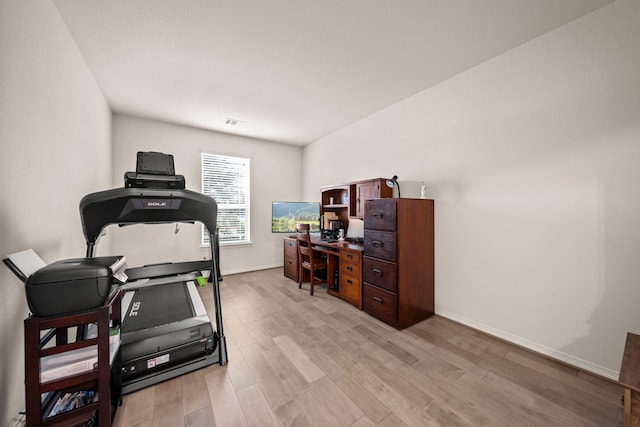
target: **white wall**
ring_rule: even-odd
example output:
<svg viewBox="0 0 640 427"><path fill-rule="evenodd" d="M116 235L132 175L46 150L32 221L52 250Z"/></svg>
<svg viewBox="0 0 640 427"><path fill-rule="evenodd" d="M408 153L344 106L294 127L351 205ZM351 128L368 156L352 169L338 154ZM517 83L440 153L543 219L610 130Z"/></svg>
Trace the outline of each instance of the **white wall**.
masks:
<svg viewBox="0 0 640 427"><path fill-rule="evenodd" d="M109 183L111 179L111 112L52 2L47 0L0 1L0 201L0 257L31 247L48 263L61 259L84 256L85 248L78 208L82 196ZM0 425L4 426L24 408L24 382L23 321L28 312L23 285L3 264L0 269Z"/></svg>
<svg viewBox="0 0 640 427"><path fill-rule="evenodd" d="M300 200L302 185L300 181L302 148L225 134L122 115L114 115L113 129L114 149L113 178L112 187L122 187L124 172L135 171L137 151L157 151L174 155L176 173L184 175L187 189L201 192L201 153L205 152L251 158L251 245L222 246L220 263L222 275L283 265L283 246L282 235L271 234L271 201ZM121 229L112 226L107 230L112 236L114 253L123 254L127 257L129 267L152 263L198 260L209 256L209 247L200 248L200 225L181 224L179 233L175 234L175 225L138 225Z"/></svg>
<svg viewBox="0 0 640 427"><path fill-rule="evenodd" d="M304 150L304 195L315 194L320 185L369 177L399 175L400 185L417 191L403 191L402 196L419 196L419 181L426 181L429 196L436 200L436 309L437 313L617 380L626 331L640 332L640 262L640 166L640 1L620 0L315 142ZM341 152L344 160L328 170L323 160L328 152Z"/></svg>

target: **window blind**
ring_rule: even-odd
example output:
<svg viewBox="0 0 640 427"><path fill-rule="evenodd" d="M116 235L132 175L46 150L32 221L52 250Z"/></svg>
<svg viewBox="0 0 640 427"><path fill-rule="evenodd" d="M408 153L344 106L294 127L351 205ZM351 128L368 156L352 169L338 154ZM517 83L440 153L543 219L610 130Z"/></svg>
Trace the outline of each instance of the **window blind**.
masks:
<svg viewBox="0 0 640 427"><path fill-rule="evenodd" d="M202 153L202 190L203 194L213 197L217 203L218 211L218 217L217 221L219 232L219 240L221 244L228 243L248 243L250 239L249 221L250 217L250 159L216 154ZM209 236L203 227L203 233L202 244L208 244Z"/></svg>

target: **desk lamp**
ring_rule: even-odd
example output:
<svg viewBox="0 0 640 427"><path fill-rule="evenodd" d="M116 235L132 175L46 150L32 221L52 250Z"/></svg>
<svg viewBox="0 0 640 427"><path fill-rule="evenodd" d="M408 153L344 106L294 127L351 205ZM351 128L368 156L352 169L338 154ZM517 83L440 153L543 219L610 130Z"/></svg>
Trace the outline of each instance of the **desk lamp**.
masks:
<svg viewBox="0 0 640 427"><path fill-rule="evenodd" d="M400 188L399 184L397 180L398 179L397 175L394 175L393 178L389 179L386 180L386 185L393 189L397 184L398 190L398 197L399 199L401 197L400 192Z"/></svg>

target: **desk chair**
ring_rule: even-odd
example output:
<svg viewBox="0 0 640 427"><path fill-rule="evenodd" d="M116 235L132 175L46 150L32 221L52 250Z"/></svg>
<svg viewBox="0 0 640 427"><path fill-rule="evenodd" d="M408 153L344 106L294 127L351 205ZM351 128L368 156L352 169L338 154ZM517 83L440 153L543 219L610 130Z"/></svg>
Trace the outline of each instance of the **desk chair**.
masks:
<svg viewBox="0 0 640 427"><path fill-rule="evenodd" d="M299 268L299 289L301 288L303 279L303 273L305 269L309 270L310 284L310 295L313 296L315 284L328 283L327 278L327 260L313 250L309 232L310 228L309 224L296 224L296 234L298 246ZM324 270L324 278L322 275L318 276L317 273L322 273Z"/></svg>

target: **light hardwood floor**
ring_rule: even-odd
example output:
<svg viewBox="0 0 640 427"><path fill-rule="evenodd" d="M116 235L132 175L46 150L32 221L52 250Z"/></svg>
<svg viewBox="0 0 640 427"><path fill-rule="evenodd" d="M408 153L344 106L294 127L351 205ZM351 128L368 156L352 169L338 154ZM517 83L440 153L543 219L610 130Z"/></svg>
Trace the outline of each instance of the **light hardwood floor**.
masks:
<svg viewBox="0 0 640 427"><path fill-rule="evenodd" d="M124 396L113 424L118 427L149 426L350 426L355 427L456 426L622 426L622 389L616 384L553 361L488 336L438 316L429 319L402 331L395 330L318 288L312 298L306 284L301 291L279 268L226 276L221 284L224 328L227 339L229 362L226 366L214 365ZM200 288L206 306L211 307L211 285Z"/></svg>

